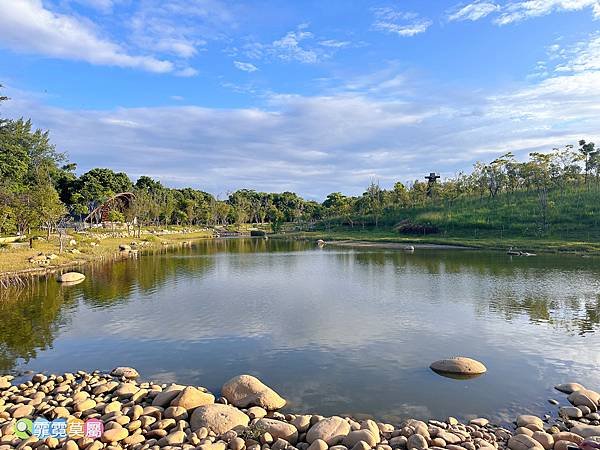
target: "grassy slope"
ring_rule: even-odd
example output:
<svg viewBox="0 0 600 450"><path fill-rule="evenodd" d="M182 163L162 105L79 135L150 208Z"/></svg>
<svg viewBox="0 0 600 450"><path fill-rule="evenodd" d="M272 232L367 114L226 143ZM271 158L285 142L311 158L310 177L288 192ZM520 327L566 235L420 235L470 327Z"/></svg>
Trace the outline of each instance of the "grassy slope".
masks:
<svg viewBox="0 0 600 450"><path fill-rule="evenodd" d="M201 239L211 237L213 232L200 231L192 233L171 234L158 236L143 234L141 239L131 237L123 238L108 238L99 240L87 235L75 235L71 237L77 241L76 248L80 250L81 254L73 254L68 251L70 247L65 245L66 251L59 255L58 237L52 237L50 241L40 240L34 240L34 248L24 247L8 247L0 248L0 276L21 271L34 270L40 267L27 261L30 257L42 252L47 254L52 252L60 256L50 266L44 266L50 269L66 266L75 265L98 260L117 257L119 244L146 241L151 243L143 249L159 248L166 244L175 244L184 240ZM90 246L91 242L98 242L97 247Z"/></svg>
<svg viewBox="0 0 600 450"><path fill-rule="evenodd" d="M505 249L512 246L525 250L544 251L583 251L600 253L600 190L592 186L589 191L585 190L554 191L549 193L546 230L542 226L540 202L537 192L521 192L511 195L503 195L496 199L467 198L458 200L451 206L435 205L397 210L386 214L380 221L379 227L362 229L361 225L338 227L307 233L301 233L296 235L313 238L397 242L412 242L458 244L484 248ZM423 236L403 236L393 231L393 226L406 218L413 222L434 224L442 231L438 234Z"/></svg>

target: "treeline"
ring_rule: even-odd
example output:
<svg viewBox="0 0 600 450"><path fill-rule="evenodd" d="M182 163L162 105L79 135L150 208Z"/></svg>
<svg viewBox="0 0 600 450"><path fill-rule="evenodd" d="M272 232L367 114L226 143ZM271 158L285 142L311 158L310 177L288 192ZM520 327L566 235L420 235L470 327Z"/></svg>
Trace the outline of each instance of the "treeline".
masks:
<svg viewBox="0 0 600 450"><path fill-rule="evenodd" d="M146 176L133 181L124 173L118 173L106 168L95 168L79 176L75 174L76 166L53 146L46 131L33 129L31 121L0 119L0 234L25 233L33 229L45 228L48 233L68 218L79 222L99 205L119 192L134 192L135 198L128 209L111 211L109 219L118 222L131 222L135 217L140 225L223 225L248 223L269 224L276 233L284 223L293 223L304 230L315 225L379 226L381 217L402 222L403 210L430 205L450 207L460 198L476 198L483 202L492 201L501 194L509 196L519 192L533 192L537 194L541 227L546 227L552 202L548 200L548 192L577 189L587 190L600 184L600 153L593 143L584 141L545 153L532 153L526 162L517 161L513 154L508 153L489 163L476 163L471 173L460 173L455 177L431 183L424 179L405 184L398 182L389 190L383 189L374 180L360 196L347 196L339 192L329 194L323 202L308 201L291 192L267 193L243 189L230 193L226 199L219 199L209 193L190 188L176 189L165 187L158 181Z"/></svg>

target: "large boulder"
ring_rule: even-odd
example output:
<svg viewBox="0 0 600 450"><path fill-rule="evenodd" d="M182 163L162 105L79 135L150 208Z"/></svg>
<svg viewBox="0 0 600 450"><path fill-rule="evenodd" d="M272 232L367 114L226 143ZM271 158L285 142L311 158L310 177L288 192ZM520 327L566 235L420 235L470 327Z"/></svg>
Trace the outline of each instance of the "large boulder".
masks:
<svg viewBox="0 0 600 450"><path fill-rule="evenodd" d="M76 283L81 282L85 279L85 275L82 274L77 272L67 272L59 276L58 281L62 283Z"/></svg>
<svg viewBox="0 0 600 450"><path fill-rule="evenodd" d="M329 418L323 419L312 426L309 430L306 437L307 442L311 443L318 439L325 441L330 446L338 444L349 434L351 429L349 423L344 419L338 416L334 416Z"/></svg>
<svg viewBox="0 0 600 450"><path fill-rule="evenodd" d="M190 426L193 432L204 426L218 435L220 435L238 426L247 427L250 420L248 416L241 411L231 406L222 404L212 404L201 406L195 409L190 420Z"/></svg>
<svg viewBox="0 0 600 450"><path fill-rule="evenodd" d="M463 375L477 375L485 373L487 369L482 363L473 359L465 357L455 357L453 358L445 359L437 361L431 364L430 368L436 372Z"/></svg>
<svg viewBox="0 0 600 450"><path fill-rule="evenodd" d="M297 442L298 436L298 430L294 425L278 420L266 418L261 418L256 422L256 426L260 429L262 429L271 434L274 440L281 438L293 445Z"/></svg>
<svg viewBox="0 0 600 450"><path fill-rule="evenodd" d="M221 390L223 396L227 399L230 404L241 408L245 408L251 406L259 406L268 410L275 410L284 407L287 402L282 397L255 377L248 375L240 375L231 379L224 384Z"/></svg>
<svg viewBox="0 0 600 450"><path fill-rule="evenodd" d="M204 392L192 386L188 386L179 393L175 399L171 402L171 406L177 406L182 407L189 411L198 407L203 406L214 403L215 398L212 394Z"/></svg>

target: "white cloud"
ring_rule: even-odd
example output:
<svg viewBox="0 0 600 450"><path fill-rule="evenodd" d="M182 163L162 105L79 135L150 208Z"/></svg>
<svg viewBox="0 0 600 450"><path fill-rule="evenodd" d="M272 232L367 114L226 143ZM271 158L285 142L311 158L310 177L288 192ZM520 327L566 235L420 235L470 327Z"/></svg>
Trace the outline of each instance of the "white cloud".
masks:
<svg viewBox="0 0 600 450"><path fill-rule="evenodd" d="M448 16L448 20L453 21L462 21L467 20L476 21L485 17L494 12L498 11L501 7L495 3L478 1L462 7L455 12Z"/></svg>
<svg viewBox="0 0 600 450"><path fill-rule="evenodd" d="M196 76L199 72L195 69L191 67L187 67L176 71L175 74L176 76L188 78L188 77L192 77Z"/></svg>
<svg viewBox="0 0 600 450"><path fill-rule="evenodd" d="M326 40L325 40L318 42L322 46L334 48L343 48L347 47L351 45L350 41L327 40Z"/></svg>
<svg viewBox="0 0 600 450"><path fill-rule="evenodd" d="M374 29L398 35L402 37L411 37L424 32L434 23L428 19L420 18L418 14L410 12L404 12L388 7L376 8L373 11L376 19L373 25Z"/></svg>
<svg viewBox="0 0 600 450"><path fill-rule="evenodd" d="M49 107L9 88L7 94L13 99L3 106L3 113L10 117L31 116L37 126L50 129L53 141L85 170L110 163L113 168L126 171L133 176L155 173L160 167L164 183L172 185L192 185L218 194L241 187L272 191L292 190L320 200L328 193L342 189L350 194L360 194L373 177L389 188L394 182L414 179L434 170L448 176L467 168L478 159L489 160L509 150L522 157L531 151L544 151L582 139L599 140L600 132L600 36L592 35L589 39L559 53L560 58L540 62L551 75L531 81L516 89L499 92L450 92L415 83L409 75L395 69L366 75L327 95L311 96L289 95L270 95L262 109L224 109L189 106L126 108L105 111L71 110Z"/></svg>
<svg viewBox="0 0 600 450"><path fill-rule="evenodd" d="M242 62L238 61L234 61L234 66L240 70L247 72L254 72L259 70L256 66L250 63Z"/></svg>
<svg viewBox="0 0 600 450"><path fill-rule="evenodd" d="M524 20L547 15L556 12L580 11L587 8L591 8L593 14L596 19L600 18L600 0L523 0L510 2L503 6L484 0L478 0L469 4L460 7L447 18L451 21L456 20L471 20L476 21L494 13L500 14L494 19L494 23L501 25L506 25Z"/></svg>
<svg viewBox="0 0 600 450"><path fill-rule="evenodd" d="M311 32L300 29L296 31L290 31L282 38L273 42L271 47L276 56L284 60L295 60L304 63L315 63L319 60L316 51L302 47L301 42L304 40L313 38L313 34Z"/></svg>
<svg viewBox="0 0 600 450"><path fill-rule="evenodd" d="M600 18L600 0L528 0L509 4L503 9L503 13L496 19L496 23L503 25L535 17L547 15L553 12L568 11L576 11L588 8L592 8L593 13L596 18Z"/></svg>
<svg viewBox="0 0 600 450"><path fill-rule="evenodd" d="M100 37L95 29L74 17L55 13L45 8L40 0L12 0L8 2L4 2L0 16L0 44L15 51L40 54L45 56L84 61L97 65L103 65L136 68L152 72L163 73L174 71L174 66L172 62L155 58L151 56L131 55L119 45L107 39Z"/></svg>

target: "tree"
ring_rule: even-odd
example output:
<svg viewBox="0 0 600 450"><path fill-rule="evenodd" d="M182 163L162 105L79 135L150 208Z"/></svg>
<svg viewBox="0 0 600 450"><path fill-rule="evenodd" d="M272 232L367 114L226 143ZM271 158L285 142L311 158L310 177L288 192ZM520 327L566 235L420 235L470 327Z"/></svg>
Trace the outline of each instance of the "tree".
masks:
<svg viewBox="0 0 600 450"><path fill-rule="evenodd" d="M595 144L592 142L586 143L586 140L580 140L579 143L580 148L578 149L581 155L581 159L584 163L585 183L588 187L588 178L591 171L593 167L595 156Z"/></svg>
<svg viewBox="0 0 600 450"><path fill-rule="evenodd" d="M84 197L86 201L94 204L98 204L119 193L126 192L130 192L133 188L133 184L127 175L121 172L117 173L110 169L104 168L96 168L87 172L80 177L77 183L78 187L77 191Z"/></svg>
<svg viewBox="0 0 600 450"><path fill-rule="evenodd" d="M52 184L44 180L33 188L33 198L34 208L38 221L46 227L47 233L47 238L49 239L52 230L57 228L58 222L66 215L67 211L66 207L60 200L58 193Z"/></svg>

